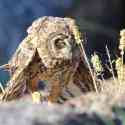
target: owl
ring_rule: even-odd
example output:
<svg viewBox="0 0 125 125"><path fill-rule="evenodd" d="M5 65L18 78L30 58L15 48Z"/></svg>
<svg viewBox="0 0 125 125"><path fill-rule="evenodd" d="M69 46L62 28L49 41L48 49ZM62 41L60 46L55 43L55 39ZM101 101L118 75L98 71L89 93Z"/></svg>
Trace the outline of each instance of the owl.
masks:
<svg viewBox="0 0 125 125"><path fill-rule="evenodd" d="M75 91L72 87L77 88L80 92L84 92L94 90L93 83L92 79L87 66L81 54L78 43L78 39L81 40L78 36L77 30L77 26L75 20L68 18L53 17L49 16L45 16L40 18L33 22L31 26L27 29L28 34L24 40L20 44L16 51L8 63L5 67L7 66L10 74L10 79L7 84L7 86L3 95L2 98L3 101L8 101L22 97L26 93L31 93L38 90L38 86L39 81L45 81L45 86L43 90L48 92L46 99L51 102L57 102L62 99L69 96L71 97Z"/></svg>

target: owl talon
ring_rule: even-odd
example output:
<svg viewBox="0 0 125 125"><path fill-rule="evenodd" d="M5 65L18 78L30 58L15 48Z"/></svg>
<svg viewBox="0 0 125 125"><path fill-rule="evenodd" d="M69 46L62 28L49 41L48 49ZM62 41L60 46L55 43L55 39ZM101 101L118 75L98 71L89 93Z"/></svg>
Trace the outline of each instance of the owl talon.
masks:
<svg viewBox="0 0 125 125"><path fill-rule="evenodd" d="M33 92L32 95L32 99L33 103L38 104L42 103L41 102L42 95L41 94L41 93L36 91L37 92Z"/></svg>
<svg viewBox="0 0 125 125"><path fill-rule="evenodd" d="M49 95L50 94L40 91L42 92L38 91L36 91L31 94L32 95L32 99L33 103L40 104L41 102L48 101L48 99L47 99Z"/></svg>

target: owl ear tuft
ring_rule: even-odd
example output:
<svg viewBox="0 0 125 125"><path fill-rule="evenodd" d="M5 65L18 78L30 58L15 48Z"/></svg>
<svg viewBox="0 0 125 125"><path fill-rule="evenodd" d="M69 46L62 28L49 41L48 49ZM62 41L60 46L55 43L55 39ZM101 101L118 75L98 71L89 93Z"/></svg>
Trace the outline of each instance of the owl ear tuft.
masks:
<svg viewBox="0 0 125 125"><path fill-rule="evenodd" d="M77 44L81 44L83 41L81 36L82 36L80 31L79 27L78 27L76 22L75 19L69 18L69 17L64 19L66 20L66 21L69 26L70 30L73 34L76 42Z"/></svg>
<svg viewBox="0 0 125 125"><path fill-rule="evenodd" d="M39 32L40 28L41 29L43 22L44 22L49 18L46 16L39 18L34 21L31 26L27 29L27 33L29 34L33 34L34 33Z"/></svg>

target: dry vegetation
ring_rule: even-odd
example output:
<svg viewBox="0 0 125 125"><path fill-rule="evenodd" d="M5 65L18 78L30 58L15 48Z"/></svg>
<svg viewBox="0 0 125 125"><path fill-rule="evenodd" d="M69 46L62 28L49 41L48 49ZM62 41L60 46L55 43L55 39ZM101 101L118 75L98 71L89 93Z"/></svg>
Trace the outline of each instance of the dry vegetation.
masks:
<svg viewBox="0 0 125 125"><path fill-rule="evenodd" d="M101 64L102 64L100 59L99 58L99 57L95 52L92 56L91 61L93 65L93 67L92 69L87 59L87 62L90 68L91 74L92 75L96 89L97 90L96 93L90 92L86 94L80 96L75 99L69 100L70 101L66 102L66 105L70 105L74 107L80 108L81 112L82 111L81 109L89 111L94 105L94 110L96 111L109 113L111 111L109 111L112 105L120 105L124 106L125 104L125 96L124 98L125 92L125 70L124 59L125 41L125 30L122 30L120 33L121 39L120 37L119 48L121 52L121 56L116 59L115 62L115 67L117 72L117 76L115 76L114 70L112 64L112 60L111 60L109 51L106 45L106 50L109 61L110 67L109 71L111 72L112 76L113 77L107 80L106 81L103 77L102 71L103 73L103 68ZM98 85L97 81L96 83L98 75L100 75L102 79L102 81L101 79ZM86 56L84 52L83 47L81 47L83 52L84 56ZM106 110L103 110L104 109Z"/></svg>

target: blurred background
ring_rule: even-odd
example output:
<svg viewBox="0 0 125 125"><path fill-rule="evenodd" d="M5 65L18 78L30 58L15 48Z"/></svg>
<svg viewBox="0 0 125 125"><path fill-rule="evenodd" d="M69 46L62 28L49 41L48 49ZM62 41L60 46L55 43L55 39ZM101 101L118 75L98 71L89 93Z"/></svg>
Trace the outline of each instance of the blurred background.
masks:
<svg viewBox="0 0 125 125"><path fill-rule="evenodd" d="M18 45L26 35L26 29L30 26L33 21L34 20L42 16L46 16L73 17L75 18L80 26L81 31L85 32L86 38L86 49L87 53L89 56L95 51L99 54L104 63L105 63L106 54L105 53L105 46L107 45L110 50L111 55L115 55L119 38L119 33L122 28L124 28L125 23L124 16L124 0L11 0L0 0L0 65L1 65L8 62ZM0 70L0 81L4 83L8 78L8 74L7 73Z"/></svg>

